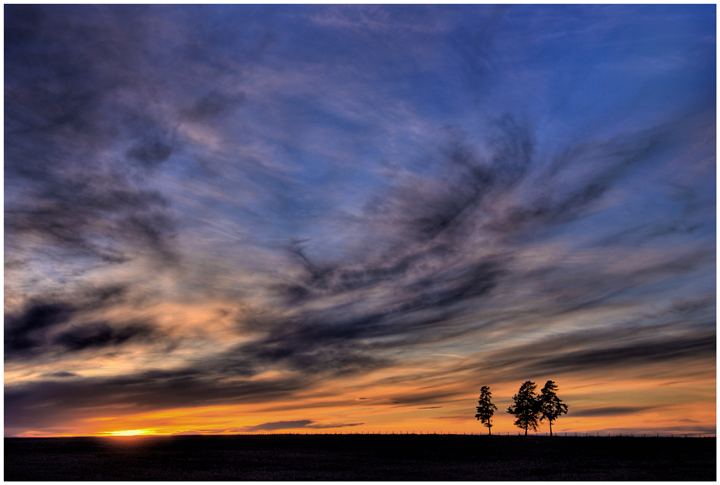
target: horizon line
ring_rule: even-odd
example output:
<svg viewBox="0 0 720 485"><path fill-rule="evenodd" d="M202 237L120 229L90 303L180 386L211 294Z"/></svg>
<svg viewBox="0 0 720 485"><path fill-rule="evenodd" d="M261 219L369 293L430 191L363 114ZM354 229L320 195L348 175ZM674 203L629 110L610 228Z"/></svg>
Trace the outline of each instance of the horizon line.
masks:
<svg viewBox="0 0 720 485"><path fill-rule="evenodd" d="M267 436L372 436L469 436L492 437L523 437L574 438L615 438L619 437L638 438L716 438L716 433L604 433L571 432L565 433L535 433L526 435L522 432L515 433L505 432L493 434L481 433L391 432L357 432L353 433L349 432L302 433L298 432L241 432L224 434L218 433L187 433L165 434L107 435L67 435L45 436L4 436L4 439L47 439L70 438L101 438L124 439L186 437L200 436L207 437Z"/></svg>

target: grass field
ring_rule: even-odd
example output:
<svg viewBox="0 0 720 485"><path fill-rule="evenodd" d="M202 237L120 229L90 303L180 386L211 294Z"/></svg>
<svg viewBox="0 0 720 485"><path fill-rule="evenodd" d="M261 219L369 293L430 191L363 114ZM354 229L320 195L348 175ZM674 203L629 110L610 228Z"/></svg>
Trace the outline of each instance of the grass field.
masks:
<svg viewBox="0 0 720 485"><path fill-rule="evenodd" d="M197 436L118 438L5 438L5 480L62 481L96 480L412 480L663 480L716 480L716 438L575 437L426 435L265 435L261 436Z"/></svg>

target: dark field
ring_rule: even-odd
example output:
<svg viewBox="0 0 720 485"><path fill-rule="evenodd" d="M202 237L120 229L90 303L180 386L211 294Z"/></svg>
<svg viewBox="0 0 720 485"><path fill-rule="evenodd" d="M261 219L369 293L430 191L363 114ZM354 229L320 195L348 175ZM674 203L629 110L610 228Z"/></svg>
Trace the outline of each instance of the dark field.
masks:
<svg viewBox="0 0 720 485"><path fill-rule="evenodd" d="M716 438L552 437L429 435L267 435L263 436L199 436L120 438L53 438L39 439L5 438L5 480L62 481L94 480L402 480L656 480L716 480Z"/></svg>

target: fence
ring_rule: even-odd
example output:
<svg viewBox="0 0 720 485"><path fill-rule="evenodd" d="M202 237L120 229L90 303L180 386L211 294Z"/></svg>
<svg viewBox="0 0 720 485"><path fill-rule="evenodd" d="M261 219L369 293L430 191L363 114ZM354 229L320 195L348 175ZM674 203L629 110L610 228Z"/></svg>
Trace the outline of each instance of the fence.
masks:
<svg viewBox="0 0 720 485"><path fill-rule="evenodd" d="M246 436L336 436L448 436L488 436L488 433L477 432L469 433L465 432L461 433L450 433L423 431L413 431L399 432L377 431L371 432L359 431L357 432L326 432L304 433L274 432L257 433L255 432L240 432L235 434ZM629 433L624 434L620 433L578 432L561 432L559 433L553 433L553 437L586 437L609 438L625 437L626 438L643 438L648 437L661 438L715 438L716 434L688 433L669 434L653 433ZM495 436L524 436L524 432L501 432L497 433L493 433L490 437ZM529 433L527 437L550 437L549 433Z"/></svg>

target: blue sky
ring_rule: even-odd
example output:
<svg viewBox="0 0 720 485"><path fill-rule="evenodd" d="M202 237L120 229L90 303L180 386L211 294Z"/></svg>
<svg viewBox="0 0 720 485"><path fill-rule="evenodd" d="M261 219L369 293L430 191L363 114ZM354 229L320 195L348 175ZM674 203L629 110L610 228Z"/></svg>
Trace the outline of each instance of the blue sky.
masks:
<svg viewBox="0 0 720 485"><path fill-rule="evenodd" d="M342 428L471 431L479 386L490 385L502 411L522 381L555 379L572 411L558 422L568 430L715 433L716 157L716 33L714 5L326 5L112 6L6 5L5 18L5 435L97 434L142 429L158 434ZM511 417L497 416L498 430L512 431Z"/></svg>

